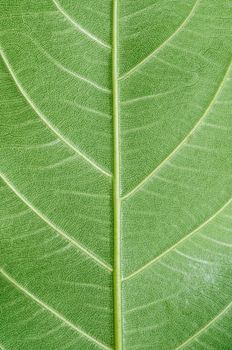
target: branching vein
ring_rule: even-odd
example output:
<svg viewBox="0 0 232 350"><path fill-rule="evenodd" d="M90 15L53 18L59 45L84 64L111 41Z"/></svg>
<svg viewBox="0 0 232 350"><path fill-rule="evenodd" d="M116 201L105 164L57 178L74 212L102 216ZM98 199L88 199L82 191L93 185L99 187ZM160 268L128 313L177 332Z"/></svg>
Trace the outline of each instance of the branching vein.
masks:
<svg viewBox="0 0 232 350"><path fill-rule="evenodd" d="M232 198L230 198L218 211L211 216L204 222L191 232L185 236L180 240L177 242L172 246L158 256L147 263L143 266L126 277L122 280L128 280L134 277L140 273L145 270L152 265L157 262L162 258L172 251L178 246L183 243L188 239L191 237L210 222L218 215L227 207L228 207L231 202L232 202Z"/></svg>
<svg viewBox="0 0 232 350"><path fill-rule="evenodd" d="M111 48L110 45L107 44L84 28L70 17L63 8L57 0L53 0L53 2L54 4L61 14L81 32L84 34L93 41L102 46L109 49Z"/></svg>
<svg viewBox="0 0 232 350"><path fill-rule="evenodd" d="M69 241L72 245L76 247L85 255L92 259L93 261L106 270L110 272L112 271L112 268L109 266L93 253L91 252L80 243L78 242L57 226L52 222L38 209L22 194L19 191L5 175L6 174L0 173L0 176L5 183L15 194L21 201L25 204L43 221L52 229L61 235L65 240Z"/></svg>
<svg viewBox="0 0 232 350"><path fill-rule="evenodd" d="M158 166L146 177L133 189L122 197L122 200L129 199L129 197L131 197L138 191L146 185L161 169L167 162L169 160L174 156L177 154L177 153L195 132L202 122L208 115L215 103L216 102L219 95L220 94L225 82L227 79L230 73L231 65L231 60L230 63L222 80L218 88L208 106L203 114L195 125L182 141Z"/></svg>
<svg viewBox="0 0 232 350"><path fill-rule="evenodd" d="M126 73L119 78L122 80L126 79L134 73L145 64L148 62L175 37L188 23L194 15L196 9L199 4L200 0L196 0L195 4L194 5L191 10L191 11L187 17L182 23L170 37L166 40L157 48L150 54L135 66Z"/></svg>
<svg viewBox="0 0 232 350"><path fill-rule="evenodd" d="M51 55L33 38L26 34L22 34L26 37L33 42L33 43L44 56L59 69L64 72L76 78L85 82L90 85L96 89L106 93L111 95L111 91L105 87L100 85L96 82L89 79L69 69L64 66Z"/></svg>
<svg viewBox="0 0 232 350"><path fill-rule="evenodd" d="M65 324L70 328L79 333L80 335L81 336L85 338L92 343L94 343L98 348L106 350L110 350L112 348L110 348L95 338L88 334L83 330L79 327L75 325L70 321L68 320L61 314L53 308L44 302L20 284L10 275L3 269L1 269L0 272L5 279L18 290L21 292L26 296L45 310L52 314L55 317Z"/></svg>
<svg viewBox="0 0 232 350"><path fill-rule="evenodd" d="M17 87L27 102L31 107L33 110L46 125L58 138L62 140L65 144L93 167L105 175L111 177L111 174L106 171L80 151L78 150L74 144L63 135L61 133L47 118L34 103L31 99L18 80L5 54L2 50L0 50L0 54L9 72Z"/></svg>
<svg viewBox="0 0 232 350"><path fill-rule="evenodd" d="M211 326L216 322L228 312L232 305L232 302L230 302L224 309L209 322L203 327L188 339L186 341L176 348L173 350L178 350L182 349L189 344L195 340L193 339L195 339L203 333Z"/></svg>

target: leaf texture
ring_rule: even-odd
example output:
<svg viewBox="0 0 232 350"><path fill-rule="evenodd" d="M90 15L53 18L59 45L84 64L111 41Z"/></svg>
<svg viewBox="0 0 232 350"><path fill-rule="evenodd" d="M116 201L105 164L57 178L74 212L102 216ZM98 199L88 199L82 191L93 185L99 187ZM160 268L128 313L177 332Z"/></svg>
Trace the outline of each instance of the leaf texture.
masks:
<svg viewBox="0 0 232 350"><path fill-rule="evenodd" d="M232 350L232 300L231 296L232 260L232 67L232 0L97 0L34 0L8 1L0 0L0 130L0 197L1 277L0 350L42 349L169 350Z"/></svg>

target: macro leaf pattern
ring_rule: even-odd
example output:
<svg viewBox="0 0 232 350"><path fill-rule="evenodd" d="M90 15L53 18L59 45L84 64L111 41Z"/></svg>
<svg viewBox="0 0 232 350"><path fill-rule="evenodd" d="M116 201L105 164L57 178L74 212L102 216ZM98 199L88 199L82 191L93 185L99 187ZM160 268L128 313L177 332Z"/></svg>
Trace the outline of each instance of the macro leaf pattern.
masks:
<svg viewBox="0 0 232 350"><path fill-rule="evenodd" d="M232 101L232 0L84 0L14 0L8 1L0 0L0 111L0 196L1 277L0 350L35 349L176 350L232 350L232 300L231 296L232 260Z"/></svg>

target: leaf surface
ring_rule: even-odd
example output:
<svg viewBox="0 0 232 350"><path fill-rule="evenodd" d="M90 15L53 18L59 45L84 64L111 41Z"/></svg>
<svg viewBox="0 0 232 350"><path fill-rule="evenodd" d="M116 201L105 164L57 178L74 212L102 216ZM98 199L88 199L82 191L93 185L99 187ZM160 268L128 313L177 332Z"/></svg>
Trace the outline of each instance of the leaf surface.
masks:
<svg viewBox="0 0 232 350"><path fill-rule="evenodd" d="M1 130L0 153L0 189L1 281L0 348L4 350L38 349L173 350L230 350L232 341L232 301L231 297L232 259L232 107L232 40L232 4L230 0L105 0L99 1L87 0L5 1L0 2L0 126Z"/></svg>

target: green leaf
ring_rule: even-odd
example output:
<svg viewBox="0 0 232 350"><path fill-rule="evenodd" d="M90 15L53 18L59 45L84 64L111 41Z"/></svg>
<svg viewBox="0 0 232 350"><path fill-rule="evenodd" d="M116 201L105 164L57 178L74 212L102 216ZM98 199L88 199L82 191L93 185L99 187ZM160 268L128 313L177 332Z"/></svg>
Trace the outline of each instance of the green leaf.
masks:
<svg viewBox="0 0 232 350"><path fill-rule="evenodd" d="M74 350L78 349L153 350L232 350L232 200L232 67L232 0L42 0L1 0L0 5L0 89L0 126L1 130L0 153L0 217L1 277L0 350Z"/></svg>

